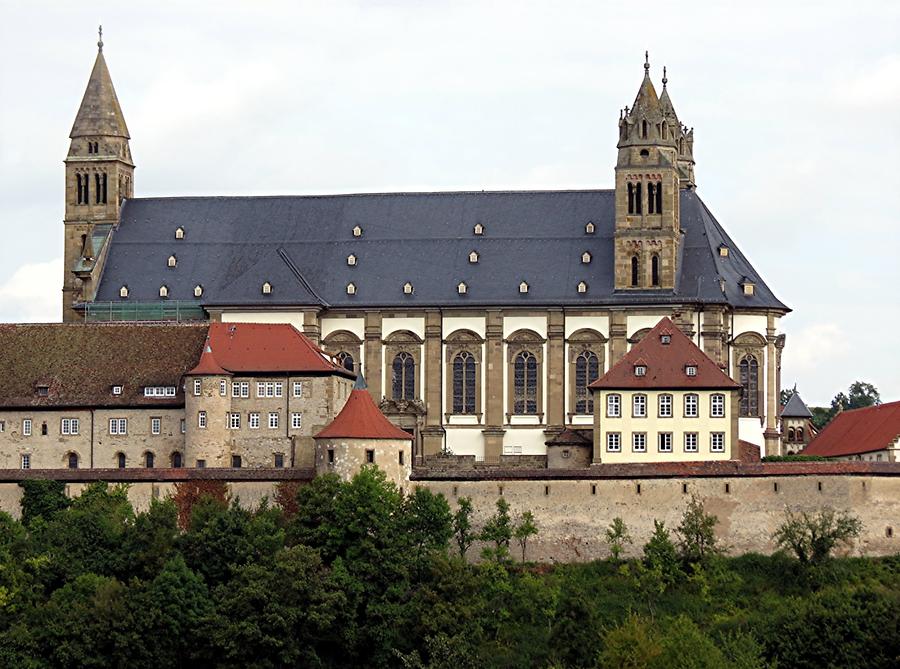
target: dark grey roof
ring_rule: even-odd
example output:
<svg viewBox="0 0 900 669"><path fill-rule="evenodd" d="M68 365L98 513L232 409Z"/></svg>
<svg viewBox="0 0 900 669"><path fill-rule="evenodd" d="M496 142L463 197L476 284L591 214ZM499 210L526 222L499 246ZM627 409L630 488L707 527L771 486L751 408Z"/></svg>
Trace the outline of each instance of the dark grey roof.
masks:
<svg viewBox="0 0 900 669"><path fill-rule="evenodd" d="M206 306L313 305L348 307L666 304L682 302L727 303L741 307L787 309L772 293L693 191L681 191L681 224L684 231L680 277L675 291L614 291L613 270L614 190L408 193L317 196L151 198L126 201L113 237L96 300L120 302L119 287L129 285L129 301L157 301L161 284L169 286L169 299L194 301L194 286L201 283L204 295L197 301ZM745 276L757 285L754 296L744 296L739 283ZM728 258L719 257L718 246L724 243L731 249ZM266 280L274 286L271 294L263 295L260 288ZM467 257L473 249L479 253L479 261L472 265ZM465 296L456 291L460 280L469 286ZM176 268L166 267L170 254L177 255ZM580 280L589 284L587 293L576 292ZM592 263L582 264L583 251L592 253ZM356 267L346 264L350 253L359 258ZM478 222L485 228L483 237L472 232ZM354 296L345 291L350 281L358 288ZM175 239L176 228L184 227L184 240ZM522 280L530 285L526 295L518 291ZM351 230L359 224L363 236L354 238ZM403 284L413 284L413 294L404 294ZM586 234L585 227L593 221L596 233ZM719 277L725 278L725 293L720 290Z"/></svg>
<svg viewBox="0 0 900 669"><path fill-rule="evenodd" d="M811 418L812 416L811 412L801 398L798 392L794 391L788 401L781 410L781 417Z"/></svg>

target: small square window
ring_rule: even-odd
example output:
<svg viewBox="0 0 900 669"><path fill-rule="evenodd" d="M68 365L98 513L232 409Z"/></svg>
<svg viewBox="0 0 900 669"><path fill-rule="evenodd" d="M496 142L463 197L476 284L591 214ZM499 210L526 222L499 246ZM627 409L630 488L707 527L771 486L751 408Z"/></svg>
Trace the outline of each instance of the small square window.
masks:
<svg viewBox="0 0 900 669"><path fill-rule="evenodd" d="M241 468L242 464L242 459L240 455L232 455L231 460L231 464L232 468Z"/></svg>
<svg viewBox="0 0 900 669"><path fill-rule="evenodd" d="M123 390L123 386L119 385L114 385L112 388L112 394L115 396L119 396L121 395Z"/></svg>
<svg viewBox="0 0 900 669"><path fill-rule="evenodd" d="M671 335L667 334L663 334L660 338L661 344L665 345L669 345L671 342Z"/></svg>
<svg viewBox="0 0 900 669"><path fill-rule="evenodd" d="M370 464L375 462L375 451L371 449L367 449L366 452L366 462Z"/></svg>
<svg viewBox="0 0 900 669"><path fill-rule="evenodd" d="M280 453L276 453L274 456L274 464L275 468L284 468L284 454Z"/></svg>
<svg viewBox="0 0 900 669"><path fill-rule="evenodd" d="M197 459L196 462L196 467L199 468L204 468L206 467L206 463L205 459Z"/></svg>
<svg viewBox="0 0 900 669"><path fill-rule="evenodd" d="M693 377L697 376L697 367L693 365L689 365L684 369L686 369L686 373L688 377Z"/></svg>
<svg viewBox="0 0 900 669"><path fill-rule="evenodd" d="M635 376L642 377L646 376L647 369L646 366L642 365L636 365L634 369L635 371Z"/></svg>

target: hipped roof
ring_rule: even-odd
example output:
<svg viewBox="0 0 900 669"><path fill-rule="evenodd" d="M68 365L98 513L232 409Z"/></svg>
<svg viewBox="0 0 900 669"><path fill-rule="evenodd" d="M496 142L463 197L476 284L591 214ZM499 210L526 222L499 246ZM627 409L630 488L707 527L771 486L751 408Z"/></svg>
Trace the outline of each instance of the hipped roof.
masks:
<svg viewBox="0 0 900 669"><path fill-rule="evenodd" d="M854 410L847 410L840 413L817 435L803 451L803 455L816 455L826 457L846 456L867 453L886 449L900 437L900 401Z"/></svg>

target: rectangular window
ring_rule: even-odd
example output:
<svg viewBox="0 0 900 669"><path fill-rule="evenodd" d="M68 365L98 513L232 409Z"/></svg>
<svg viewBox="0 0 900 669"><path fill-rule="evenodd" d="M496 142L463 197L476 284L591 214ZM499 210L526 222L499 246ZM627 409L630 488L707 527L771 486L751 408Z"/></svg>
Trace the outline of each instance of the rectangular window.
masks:
<svg viewBox="0 0 900 669"><path fill-rule="evenodd" d="M175 386L149 386L144 388L144 397L175 397Z"/></svg>
<svg viewBox="0 0 900 669"><path fill-rule="evenodd" d="M327 450L327 461L329 464L333 464L335 460L335 452L333 448Z"/></svg>
<svg viewBox="0 0 900 669"><path fill-rule="evenodd" d="M646 433L633 433L632 438L632 448L634 452L646 452Z"/></svg>
<svg viewBox="0 0 900 669"><path fill-rule="evenodd" d="M725 417L725 394L716 393L711 396L711 417Z"/></svg>
<svg viewBox="0 0 900 669"><path fill-rule="evenodd" d="M30 454L22 454L21 459L21 469L25 470L30 469Z"/></svg>
<svg viewBox="0 0 900 669"><path fill-rule="evenodd" d="M249 389L250 383L247 381L238 382L236 381L232 383L232 396L236 398L249 398Z"/></svg>
<svg viewBox="0 0 900 669"><path fill-rule="evenodd" d="M112 394L115 396L120 396L122 393L123 387L120 385L114 385L112 388Z"/></svg>
<svg viewBox="0 0 900 669"><path fill-rule="evenodd" d="M201 430L207 428L207 411L198 411L198 426Z"/></svg>
<svg viewBox="0 0 900 669"><path fill-rule="evenodd" d="M194 379L193 384L193 396L200 396L202 388L202 383L201 379Z"/></svg>
<svg viewBox="0 0 900 669"><path fill-rule="evenodd" d="M156 435L160 435L161 431L161 418L157 417L151 417L151 434Z"/></svg>
<svg viewBox="0 0 900 669"><path fill-rule="evenodd" d="M241 468L242 464L242 459L240 455L232 455L231 462L231 466L234 468Z"/></svg>
<svg viewBox="0 0 900 669"><path fill-rule="evenodd" d="M270 429L277 429L279 426L279 414L276 412L270 412L268 415L268 424Z"/></svg>
<svg viewBox="0 0 900 669"><path fill-rule="evenodd" d="M661 394L658 399L658 415L662 418L670 418L673 414L673 399L672 395L666 394Z"/></svg>
<svg viewBox="0 0 900 669"><path fill-rule="evenodd" d="M283 382L274 382L274 397L279 398L283 397Z"/></svg>
<svg viewBox="0 0 900 669"><path fill-rule="evenodd" d="M621 396L617 394L611 394L607 396L607 417L621 417Z"/></svg>
<svg viewBox="0 0 900 669"><path fill-rule="evenodd" d="M292 412L291 417L291 428L297 430L302 428L302 414L298 412Z"/></svg>
<svg viewBox="0 0 900 669"><path fill-rule="evenodd" d="M181 434L185 434L186 432L186 419L182 418L181 420L180 418L180 430Z"/></svg>
<svg viewBox="0 0 900 669"><path fill-rule="evenodd" d="M176 390L174 386L167 386L165 389L165 396L170 397L174 397L176 393L175 394L175 390Z"/></svg>
<svg viewBox="0 0 900 669"><path fill-rule="evenodd" d="M219 383L220 391L220 396L225 397L227 394L227 380L225 379L221 379Z"/></svg>
<svg viewBox="0 0 900 669"><path fill-rule="evenodd" d="M375 451L372 449L367 449L366 452L366 462L370 464L375 462Z"/></svg>
<svg viewBox="0 0 900 669"><path fill-rule="evenodd" d="M687 367L686 365L686 372L687 376L691 377L695 377L697 374L697 367L692 365L688 365Z"/></svg>
<svg viewBox="0 0 900 669"><path fill-rule="evenodd" d="M672 433L666 432L658 433L658 448L659 452L664 453L671 453L673 449L673 437Z"/></svg>
<svg viewBox="0 0 900 669"><path fill-rule="evenodd" d="M22 432L23 436L31 436L32 432L32 419L24 419L22 422Z"/></svg>
<svg viewBox="0 0 900 669"><path fill-rule="evenodd" d="M274 456L274 464L275 468L284 468L284 454L280 453L276 453Z"/></svg>
<svg viewBox="0 0 900 669"><path fill-rule="evenodd" d="M264 398L283 397L283 382L257 382L257 398Z"/></svg>
<svg viewBox="0 0 900 669"><path fill-rule="evenodd" d="M404 465L405 453L403 450L400 450L398 455L399 459L398 461L400 466Z"/></svg>
<svg viewBox="0 0 900 669"><path fill-rule="evenodd" d="M709 436L711 437L710 448L711 452L724 452L725 448L725 432L714 432Z"/></svg>
<svg viewBox="0 0 900 669"><path fill-rule="evenodd" d="M79 419L75 418L63 418L61 421L60 431L62 435L79 435Z"/></svg>
<svg viewBox="0 0 900 669"><path fill-rule="evenodd" d="M691 393L684 396L684 413L685 417L698 417L699 413L699 395Z"/></svg>
<svg viewBox="0 0 900 669"><path fill-rule="evenodd" d="M241 423L241 414L236 412L229 413L229 429L240 429Z"/></svg>
<svg viewBox="0 0 900 669"><path fill-rule="evenodd" d="M248 418L248 427L252 429L258 429L260 425L260 414L257 412L250 412Z"/></svg>
<svg viewBox="0 0 900 669"><path fill-rule="evenodd" d="M5 421L0 421L0 433L5 432Z"/></svg>
<svg viewBox="0 0 900 669"><path fill-rule="evenodd" d="M127 435L127 418L111 418L109 421L109 435Z"/></svg>
<svg viewBox="0 0 900 669"><path fill-rule="evenodd" d="M694 432L689 432L684 434L684 451L687 452L694 453L698 451L698 433Z"/></svg>
<svg viewBox="0 0 900 669"><path fill-rule="evenodd" d="M303 385L302 381L294 381L292 385L293 389L293 397L298 398L302 397Z"/></svg>
<svg viewBox="0 0 900 669"><path fill-rule="evenodd" d="M621 452L621 433L607 433L607 452Z"/></svg>
<svg viewBox="0 0 900 669"><path fill-rule="evenodd" d="M647 396L642 394L635 394L633 397L633 417L647 417Z"/></svg>
<svg viewBox="0 0 900 669"><path fill-rule="evenodd" d="M199 468L204 468L206 467L206 463L205 459L200 459L196 460L196 467Z"/></svg>

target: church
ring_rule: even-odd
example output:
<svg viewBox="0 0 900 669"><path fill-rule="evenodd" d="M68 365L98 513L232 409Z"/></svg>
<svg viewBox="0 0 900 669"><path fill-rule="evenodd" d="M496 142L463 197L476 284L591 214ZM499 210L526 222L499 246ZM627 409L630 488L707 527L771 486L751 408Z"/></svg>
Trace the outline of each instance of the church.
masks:
<svg viewBox="0 0 900 669"><path fill-rule="evenodd" d="M619 113L614 189L575 190L384 193L311 196L136 198L130 134L108 70L102 40L73 126L65 168L65 249L61 313L65 322L160 321L291 324L351 372L365 374L371 396L390 420L412 436L415 458L445 452L496 463L504 455L546 455L548 441L567 430L590 429L595 409L590 385L606 373L663 318L667 318L739 385L738 439L757 445L764 455L780 454L779 401L781 358L786 340L778 322L790 311L769 288L698 195L693 158L694 133L676 116L664 69L660 94L653 83L647 58L635 101Z"/></svg>

